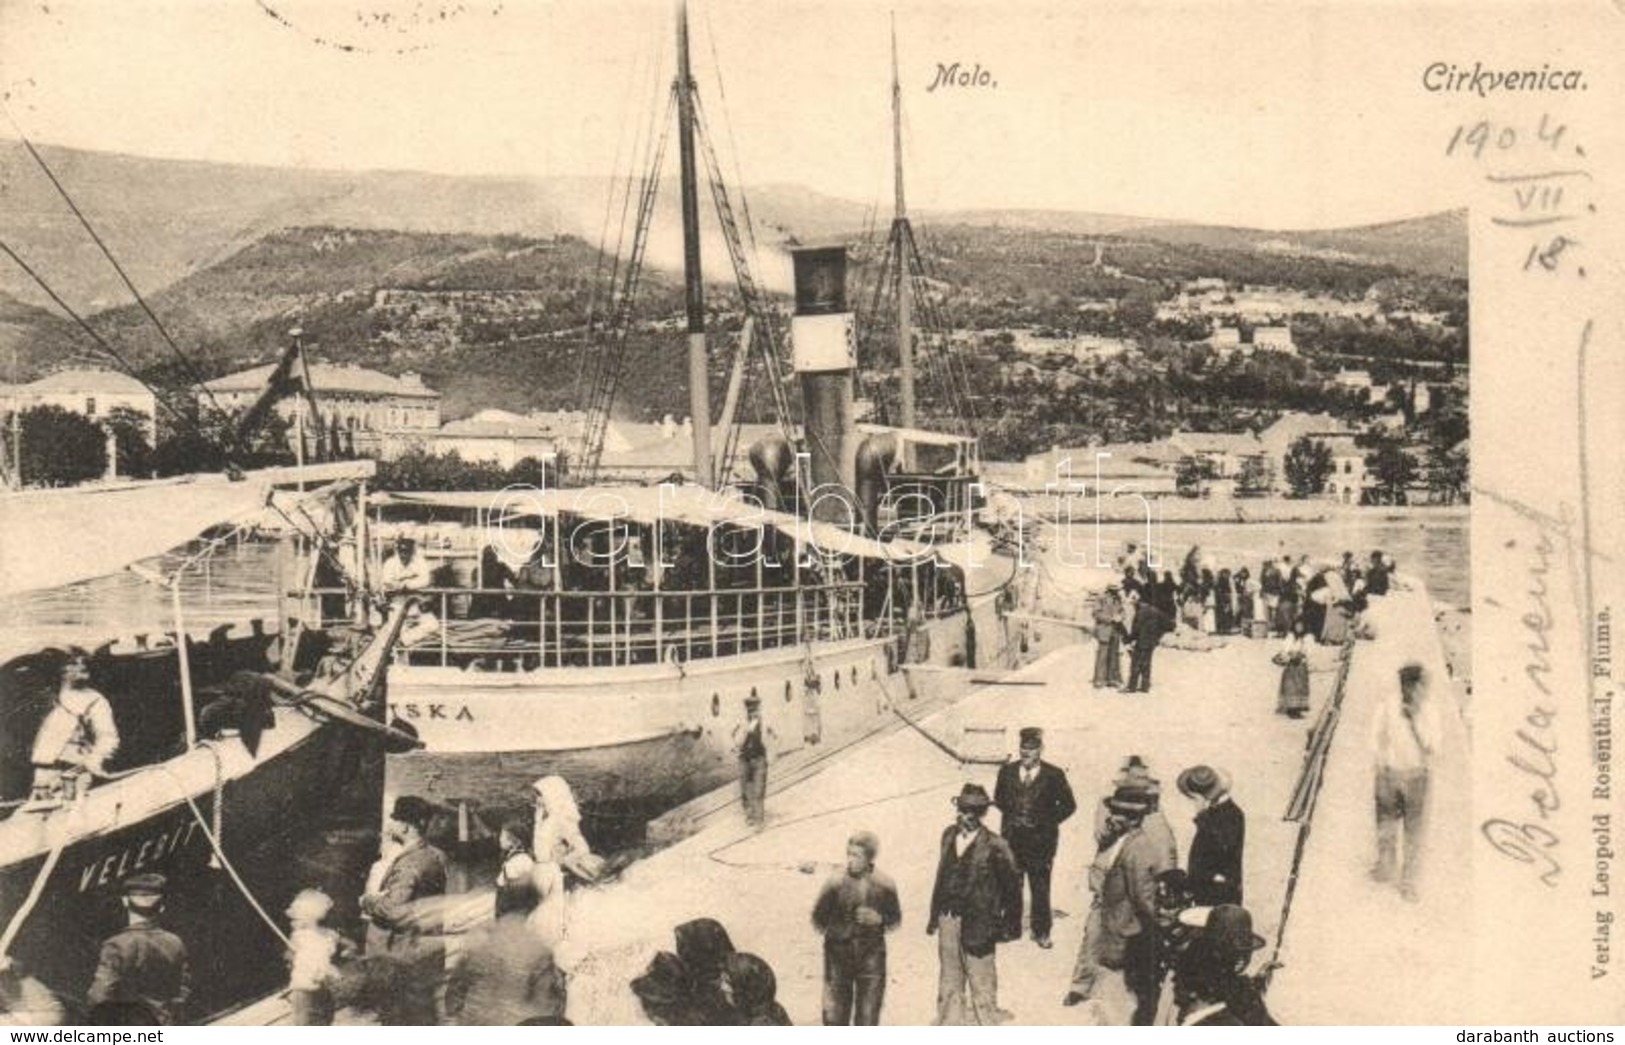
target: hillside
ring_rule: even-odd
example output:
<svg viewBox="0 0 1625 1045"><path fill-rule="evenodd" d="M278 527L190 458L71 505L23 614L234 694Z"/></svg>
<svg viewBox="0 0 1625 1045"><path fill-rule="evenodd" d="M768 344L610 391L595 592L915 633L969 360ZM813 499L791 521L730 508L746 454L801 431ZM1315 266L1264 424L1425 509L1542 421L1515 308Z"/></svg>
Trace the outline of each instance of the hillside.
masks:
<svg viewBox="0 0 1625 1045"><path fill-rule="evenodd" d="M153 293L283 228L319 227L544 238L567 233L597 242L612 189L608 179L591 177L526 178L460 177L397 171L356 172L264 167L160 159L41 145L39 150L144 293ZM1148 218L1061 211L979 210L917 213L918 223L1081 235L1129 235L1169 242L1310 255L1317 252L1438 275L1465 276L1465 221L1460 213L1331 232L1276 232L1171 224ZM129 301L123 286L19 142L0 141L0 236L39 269L77 309L95 311ZM803 242L850 234L871 225L871 205L823 195L803 185L769 184L748 188L749 207L763 245L795 237ZM676 266L676 185L663 185L650 259L658 265ZM39 306L48 301L25 275L8 262L0 264L0 292ZM711 264L721 263L720 243L707 243Z"/></svg>
<svg viewBox="0 0 1625 1045"><path fill-rule="evenodd" d="M1465 211L1458 210L1400 221L1336 230L1304 231L1277 231L1192 225L1154 224L1136 229L1139 236L1166 242L1297 257L1383 264L1423 274L1466 279L1468 235Z"/></svg>

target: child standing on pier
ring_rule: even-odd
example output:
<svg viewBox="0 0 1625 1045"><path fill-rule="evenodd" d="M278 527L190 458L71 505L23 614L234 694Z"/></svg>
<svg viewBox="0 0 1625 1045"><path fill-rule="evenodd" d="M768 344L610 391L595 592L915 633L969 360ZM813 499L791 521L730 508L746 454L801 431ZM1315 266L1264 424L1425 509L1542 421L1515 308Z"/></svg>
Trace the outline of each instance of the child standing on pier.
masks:
<svg viewBox="0 0 1625 1045"><path fill-rule="evenodd" d="M285 913L290 920L289 949L290 976L289 995L294 1025L303 1026L328 1026L332 1024L335 1008L332 986L338 975L336 962L351 950L338 932L324 924L333 906L331 898L318 889L306 889L297 894Z"/></svg>

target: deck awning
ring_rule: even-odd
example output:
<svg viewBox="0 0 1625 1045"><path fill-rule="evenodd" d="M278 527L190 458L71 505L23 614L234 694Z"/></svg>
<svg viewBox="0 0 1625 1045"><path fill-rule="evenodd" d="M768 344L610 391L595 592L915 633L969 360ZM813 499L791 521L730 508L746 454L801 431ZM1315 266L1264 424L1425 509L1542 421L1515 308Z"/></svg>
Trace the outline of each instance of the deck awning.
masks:
<svg viewBox="0 0 1625 1045"><path fill-rule="evenodd" d="M546 518L558 514L598 521L623 520L642 523L673 522L702 527L725 525L746 528L771 527L798 541L807 542L825 552L899 561L913 560L932 554L932 548L924 543L900 540L882 542L829 523L807 520L794 515L772 511L723 492L711 491L698 486L669 484L655 487L589 487L557 490L519 489L478 492L397 492L376 494L369 499L372 506L408 505L468 510L511 520L528 516Z"/></svg>
<svg viewBox="0 0 1625 1045"><path fill-rule="evenodd" d="M374 468L370 461L251 472L236 482L222 475L203 475L151 481L24 491L0 497L0 596L59 587L115 573L131 564L163 554L216 525L247 520L266 507L272 490L299 481L314 483L369 476Z"/></svg>

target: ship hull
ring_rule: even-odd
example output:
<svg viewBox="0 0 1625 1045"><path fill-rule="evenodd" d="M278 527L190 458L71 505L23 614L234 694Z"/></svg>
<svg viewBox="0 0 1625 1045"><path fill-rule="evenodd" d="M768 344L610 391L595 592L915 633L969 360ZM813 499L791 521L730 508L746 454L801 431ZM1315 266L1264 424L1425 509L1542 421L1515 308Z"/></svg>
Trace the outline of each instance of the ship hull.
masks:
<svg viewBox="0 0 1625 1045"><path fill-rule="evenodd" d="M131 873L165 874L169 884L163 923L187 944L193 973L193 997L186 1020L204 1020L268 992L286 979L281 944L227 872L211 865L216 792L212 785L190 794L196 815L174 782L154 778L141 786L170 793L149 814L79 837L64 847L10 953L21 971L45 984L73 1013L81 1011L102 941L124 924L119 885ZM251 773L224 781L220 794L222 848L249 894L278 924L289 901L303 887L321 887L352 912L377 844L376 817L381 784L381 757L367 754L363 737L341 726L315 722L294 711L278 711L278 725L261 740L267 745L280 730L301 734L278 753L257 762ZM9 919L35 885L49 855L47 849L0 866L0 909ZM334 808L334 795L346 795L349 808Z"/></svg>
<svg viewBox="0 0 1625 1045"><path fill-rule="evenodd" d="M895 637L831 641L688 663L483 674L449 669L391 666L389 680L390 714L417 729L425 749L387 758L387 792L413 793L453 807L466 803L490 821L525 810L531 784L541 776L557 774L568 780L585 814L588 838L624 840L647 820L738 776L735 727L743 721L745 699L759 697L773 758L813 748L834 749L861 738L953 689L965 690L964 672L909 671L904 664L990 667L1017 663L1025 639L1022 626L1001 614L995 597L975 599L968 610L922 624L906 644Z"/></svg>
<svg viewBox="0 0 1625 1045"><path fill-rule="evenodd" d="M365 733L288 706L273 708L274 724L260 735L253 753L237 735L211 740L178 753L167 739L182 731L173 650L97 655L92 680L113 700L123 739L134 750L162 751L72 800L52 808L16 808L0 822L0 928L18 925L7 954L18 974L38 981L56 997L69 1021L87 1017L85 998L103 940L122 927L121 883L133 873L162 873L169 881L164 923L188 945L194 993L183 1019L203 1021L263 995L286 981L282 944L244 894L282 927L288 902L300 888L321 887L334 898L340 924L357 919L356 902L378 845L377 823L383 784L383 752ZM266 671L270 636L256 630L254 636L194 644L194 679L201 691L241 670ZM9 707L27 706L36 665L25 657L8 663L3 680ZM210 836L217 828L222 848L243 889L214 860Z"/></svg>

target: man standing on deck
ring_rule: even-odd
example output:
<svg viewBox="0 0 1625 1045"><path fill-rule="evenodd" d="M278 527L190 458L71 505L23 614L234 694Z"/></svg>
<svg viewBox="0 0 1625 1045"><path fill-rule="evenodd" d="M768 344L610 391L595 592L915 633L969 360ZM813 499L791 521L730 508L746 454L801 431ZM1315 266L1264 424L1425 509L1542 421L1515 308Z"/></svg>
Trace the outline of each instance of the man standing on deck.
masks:
<svg viewBox="0 0 1625 1045"><path fill-rule="evenodd" d="M857 831L848 840L845 870L831 877L822 888L812 914L813 924L824 935L824 986L822 1016L824 1026L878 1026L887 980L885 935L901 923L901 910L895 885L890 878L874 869L879 839L869 831Z"/></svg>
<svg viewBox="0 0 1625 1045"><path fill-rule="evenodd" d="M1386 701L1377 709L1372 728L1372 743L1375 759L1374 793L1377 828L1378 859L1370 875L1378 882L1389 882L1395 877L1401 822L1404 836L1403 869L1399 876L1399 894L1409 902L1417 899L1416 881L1420 868L1431 762L1438 747L1439 727L1437 713L1428 694L1428 680L1421 665L1412 661L1399 670L1400 699Z"/></svg>
<svg viewBox="0 0 1625 1045"><path fill-rule="evenodd" d="M732 735L740 765L741 798L748 825L759 829L765 822L765 801L767 782L769 740L777 740L776 732L766 725L761 715L761 698L754 691L744 699L746 719L734 727Z"/></svg>
<svg viewBox="0 0 1625 1045"><path fill-rule="evenodd" d="M104 776L108 762L116 752L120 741L111 707L106 697L89 684L90 675L87 652L72 646L61 670L59 688L54 702L37 731L31 755L34 771L32 803L53 802L66 796L69 780L89 775Z"/></svg>
<svg viewBox="0 0 1625 1045"><path fill-rule="evenodd" d="M123 902L129 922L126 928L103 942L97 968L85 999L92 1008L135 1004L150 1012L159 1025L180 1023L181 1011L190 995L190 974L187 950L181 938L159 926L157 919L162 910L166 879L160 874L137 874L127 879L123 888Z"/></svg>
<svg viewBox="0 0 1625 1045"><path fill-rule="evenodd" d="M447 864L444 854L425 840L425 832L433 813L432 805L418 796L404 795L395 800L386 829L398 848L376 891L363 894L359 906L371 923L367 931L366 953L370 960L388 962L394 987L380 1016L380 1023L396 1026L437 1025L444 1000L444 948L436 937L423 938L411 918L414 901L446 894Z"/></svg>
<svg viewBox="0 0 1625 1045"><path fill-rule="evenodd" d="M1031 933L1034 940L1043 950L1051 948L1052 913L1050 899L1051 872L1058 845L1059 826L1076 811L1076 802L1064 770L1042 760L1042 729L1029 727L1020 730L1019 761L1001 766L994 791L994 803L1001 811L1001 833L1015 857L1018 875L1028 883L1032 897ZM1006 937L1014 939L1021 937L1022 893L1018 883L1014 906L1007 912Z"/></svg>
<svg viewBox="0 0 1625 1045"><path fill-rule="evenodd" d="M956 821L943 834L926 933L939 936L939 982L935 1025L998 1025L1010 1016L997 1006L996 945L1005 937L1009 911L1018 907L1021 884L1008 843L986 829L981 820L992 803L983 786L968 782L954 801L957 812Z"/></svg>

